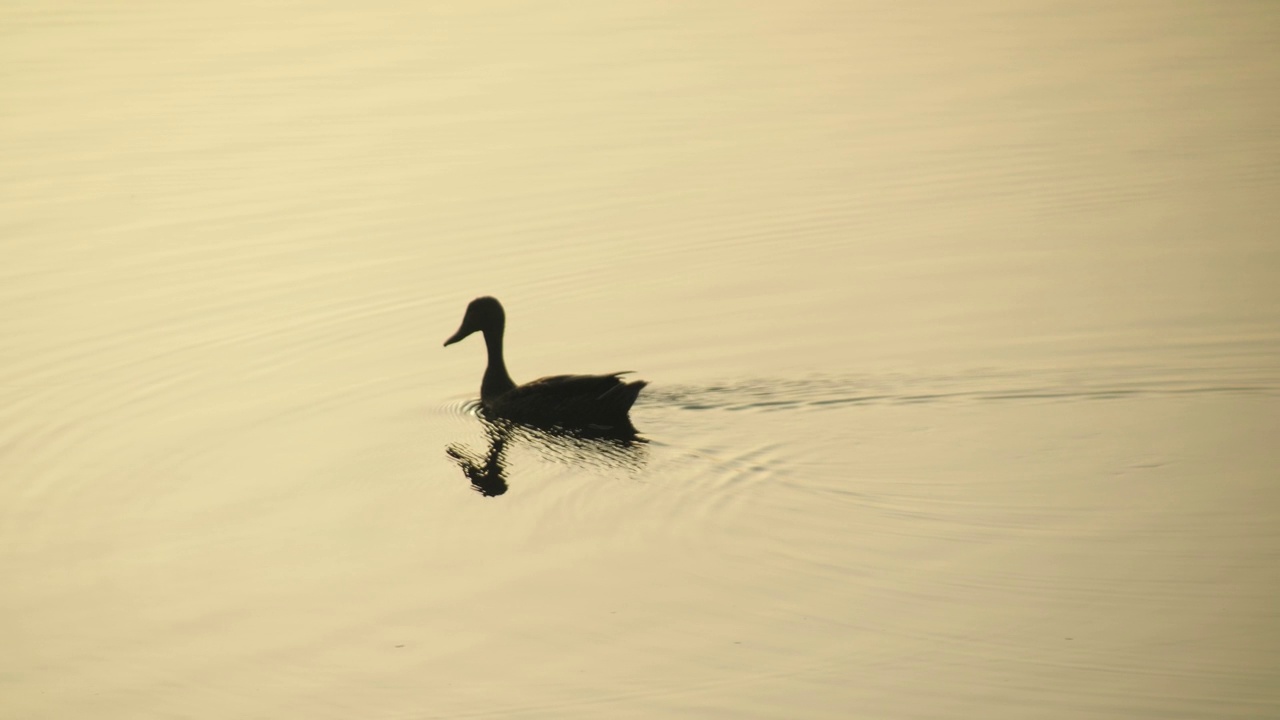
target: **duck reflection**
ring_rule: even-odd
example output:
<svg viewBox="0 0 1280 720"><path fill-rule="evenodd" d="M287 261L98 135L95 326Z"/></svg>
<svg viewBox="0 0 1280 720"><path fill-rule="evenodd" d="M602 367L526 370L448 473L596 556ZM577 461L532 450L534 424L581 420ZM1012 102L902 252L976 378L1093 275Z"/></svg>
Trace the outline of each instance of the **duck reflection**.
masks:
<svg viewBox="0 0 1280 720"><path fill-rule="evenodd" d="M542 427L518 423L507 419L487 416L482 410L479 415L488 445L486 452L481 453L463 444L455 443L448 446L445 451L459 467L475 491L486 497L495 497L508 492L506 451L515 442L534 450L545 459L566 464L591 466L602 469L635 471L644 465L648 440L639 436L635 428L630 425L606 429Z"/></svg>
<svg viewBox="0 0 1280 720"><path fill-rule="evenodd" d="M495 497L506 493L509 487L505 478L505 453L511 434L510 423L505 421L490 422L484 421L485 434L488 441L488 452L482 456L466 446L456 443L447 447L446 452L458 465L471 483L473 489L487 497Z"/></svg>

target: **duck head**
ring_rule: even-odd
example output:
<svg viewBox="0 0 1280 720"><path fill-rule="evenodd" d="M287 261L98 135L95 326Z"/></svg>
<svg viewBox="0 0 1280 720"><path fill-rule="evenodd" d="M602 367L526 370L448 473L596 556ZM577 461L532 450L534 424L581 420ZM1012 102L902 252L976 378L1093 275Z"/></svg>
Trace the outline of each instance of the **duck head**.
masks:
<svg viewBox="0 0 1280 720"><path fill-rule="evenodd" d="M444 342L444 347L457 342L478 331L486 333L497 331L500 336L505 324L505 314L502 306L497 299L489 296L475 298L468 306L461 325L457 332Z"/></svg>

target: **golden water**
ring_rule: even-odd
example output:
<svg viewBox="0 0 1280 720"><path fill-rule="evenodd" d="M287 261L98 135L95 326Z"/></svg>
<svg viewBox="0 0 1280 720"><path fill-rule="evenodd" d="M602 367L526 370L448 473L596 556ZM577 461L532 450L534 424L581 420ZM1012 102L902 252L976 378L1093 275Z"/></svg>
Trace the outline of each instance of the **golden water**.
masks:
<svg viewBox="0 0 1280 720"><path fill-rule="evenodd" d="M0 9L0 718L866 717L1274 717L1280 714L1280 360L1280 13L1271 3L976 3L109 3L11 3ZM508 363L517 382L550 373L631 370L651 382L632 414L647 442L622 447L522 432L503 441L502 495L478 495L457 460L492 457L494 440L470 410L484 365L480 339L441 349L472 296L496 294L508 307Z"/></svg>

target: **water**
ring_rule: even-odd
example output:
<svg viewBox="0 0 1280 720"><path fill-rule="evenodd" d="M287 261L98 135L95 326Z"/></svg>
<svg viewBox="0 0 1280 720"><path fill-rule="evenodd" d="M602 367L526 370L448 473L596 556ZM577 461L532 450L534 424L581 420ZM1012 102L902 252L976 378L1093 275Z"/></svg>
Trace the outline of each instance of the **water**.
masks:
<svg viewBox="0 0 1280 720"><path fill-rule="evenodd" d="M1280 490L1277 484L1280 375L1280 149L1276 12L1268 3L745 6L490 4L26 4L0 10L0 153L0 577L0 717L263 717L1273 717L1280 714ZM472 296L496 294L508 307L508 364L517 382L552 373L632 370L650 383L632 414L643 440L624 444L488 429L473 412L484 359L478 339L442 349Z"/></svg>

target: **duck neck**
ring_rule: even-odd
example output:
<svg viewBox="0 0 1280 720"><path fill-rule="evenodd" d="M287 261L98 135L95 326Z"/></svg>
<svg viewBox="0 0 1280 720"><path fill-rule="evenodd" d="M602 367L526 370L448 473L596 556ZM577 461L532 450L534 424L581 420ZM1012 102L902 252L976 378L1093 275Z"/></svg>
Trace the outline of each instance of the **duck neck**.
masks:
<svg viewBox="0 0 1280 720"><path fill-rule="evenodd" d="M513 389L515 385L509 375L505 365L503 354L503 328L500 324L497 328L485 329L483 333L487 349L488 358L486 370L482 380L481 395L482 401L488 401L501 395Z"/></svg>

